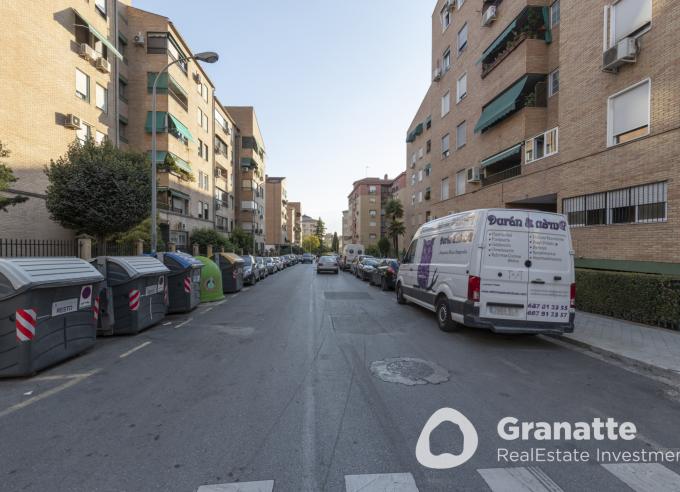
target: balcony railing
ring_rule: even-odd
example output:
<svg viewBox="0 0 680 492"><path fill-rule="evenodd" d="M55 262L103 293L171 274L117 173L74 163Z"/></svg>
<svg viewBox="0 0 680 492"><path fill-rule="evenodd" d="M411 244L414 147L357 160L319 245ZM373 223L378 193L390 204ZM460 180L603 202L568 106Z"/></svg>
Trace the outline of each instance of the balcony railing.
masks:
<svg viewBox="0 0 680 492"><path fill-rule="evenodd" d="M481 182L482 186L486 186L500 182L521 175L521 164L492 174L485 174L482 178Z"/></svg>

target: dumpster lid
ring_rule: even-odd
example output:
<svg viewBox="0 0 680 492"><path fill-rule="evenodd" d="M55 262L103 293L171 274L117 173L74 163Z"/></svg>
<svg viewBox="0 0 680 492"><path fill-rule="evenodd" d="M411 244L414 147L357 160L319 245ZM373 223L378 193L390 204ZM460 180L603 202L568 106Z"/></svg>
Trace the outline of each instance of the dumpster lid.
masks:
<svg viewBox="0 0 680 492"><path fill-rule="evenodd" d="M168 257L176 261L181 267L186 268L190 267L199 268L203 267L203 263L191 255L187 253L179 252L168 252L164 253L164 257Z"/></svg>
<svg viewBox="0 0 680 492"><path fill-rule="evenodd" d="M75 285L93 282L99 282L105 280L99 271L86 261L76 257L23 257L21 258L0 258L0 274L4 274L16 291L34 287L65 285Z"/></svg>
<svg viewBox="0 0 680 492"><path fill-rule="evenodd" d="M233 264L238 263L244 263L244 260L239 256L234 253L218 253L218 256L219 255L226 259L229 263Z"/></svg>
<svg viewBox="0 0 680 492"><path fill-rule="evenodd" d="M108 256L103 258L108 262L110 262L119 266L132 278L150 274L167 273L170 271L163 263L154 257L146 256Z"/></svg>

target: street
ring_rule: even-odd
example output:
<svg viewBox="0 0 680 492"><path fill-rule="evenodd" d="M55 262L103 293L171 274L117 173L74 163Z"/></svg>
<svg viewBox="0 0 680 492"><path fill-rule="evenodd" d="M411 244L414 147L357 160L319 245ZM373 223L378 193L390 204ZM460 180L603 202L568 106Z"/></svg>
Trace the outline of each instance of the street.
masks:
<svg viewBox="0 0 680 492"><path fill-rule="evenodd" d="M543 337L498 335L470 329L448 334L438 330L433 313L412 305L397 305L393 291L384 292L346 273L317 275L313 264L292 266L218 303L204 304L190 314L173 316L137 336L101 338L90 352L29 378L0 381L0 489L47 491L195 491L205 485L262 482L241 488L207 488L202 490L334 491L355 490L451 491L455 490L558 491L680 490L679 462L606 466L597 462L596 451L672 450L680 433L680 392L668 385ZM473 423L480 442L473 458L458 467L445 470L428 469L416 460L415 447L424 425L436 410L447 407L457 409ZM502 440L496 428L503 417L515 417L521 422L591 422L596 418L633 422L638 429L634 441L578 441ZM499 447L517 451L540 447L565 452L590 451L589 462L515 463L499 459ZM430 435L433 454L462 452L461 431L447 423ZM391 382L380 378L381 370L400 373Z"/></svg>

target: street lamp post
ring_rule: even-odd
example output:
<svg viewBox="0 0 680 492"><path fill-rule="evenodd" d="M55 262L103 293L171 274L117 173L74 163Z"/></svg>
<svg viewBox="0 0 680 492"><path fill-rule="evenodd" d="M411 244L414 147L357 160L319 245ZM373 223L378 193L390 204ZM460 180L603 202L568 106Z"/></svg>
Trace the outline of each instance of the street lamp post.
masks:
<svg viewBox="0 0 680 492"><path fill-rule="evenodd" d="M157 178L157 158L156 154L157 146L157 117L156 104L157 84L161 74L165 73L171 65L184 61L192 60L201 61L208 63L214 63L218 61L219 55L214 52L201 52L189 57L183 58L179 58L166 65L162 70L158 72L154 80L152 88L152 117L151 154L151 195L152 193L151 201L152 205L151 210L151 254L155 256L157 252Z"/></svg>

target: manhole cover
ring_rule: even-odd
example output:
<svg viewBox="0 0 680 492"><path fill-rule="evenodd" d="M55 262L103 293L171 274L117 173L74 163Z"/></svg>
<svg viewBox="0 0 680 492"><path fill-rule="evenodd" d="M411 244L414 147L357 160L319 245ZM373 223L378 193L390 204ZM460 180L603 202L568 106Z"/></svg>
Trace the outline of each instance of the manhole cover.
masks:
<svg viewBox="0 0 680 492"><path fill-rule="evenodd" d="M324 294L325 299L330 300L370 300L371 298L370 294L364 292L358 291L325 291Z"/></svg>
<svg viewBox="0 0 680 492"><path fill-rule="evenodd" d="M448 371L435 363L415 358L405 358L393 358L372 362L371 367L372 373L384 381L407 385L432 384L438 384L448 381L449 377Z"/></svg>

